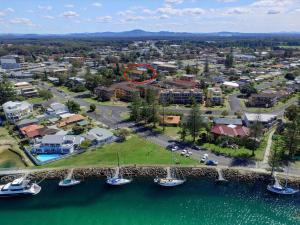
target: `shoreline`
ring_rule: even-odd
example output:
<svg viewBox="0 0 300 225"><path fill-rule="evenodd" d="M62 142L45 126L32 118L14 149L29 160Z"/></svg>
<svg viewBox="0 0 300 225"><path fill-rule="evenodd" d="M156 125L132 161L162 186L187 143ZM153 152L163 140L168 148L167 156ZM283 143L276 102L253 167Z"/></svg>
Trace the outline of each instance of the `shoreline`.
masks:
<svg viewBox="0 0 300 225"><path fill-rule="evenodd" d="M215 182L218 178L218 170L222 172L223 177L230 182L244 182L248 183L259 182L263 184L269 184L273 180L270 175L270 172L264 170L251 168L229 167L213 167L205 166L197 167L181 166L183 167L173 166L177 174L181 175L187 178L207 178ZM12 180L17 175L24 174L28 174L28 178L37 181L44 179L63 179L71 168L56 168L50 169L46 169L12 170L0 171L1 182L6 182ZM120 168L120 172L125 176L134 177L148 177L152 178L161 176L163 177L167 175L166 168L169 166L125 166ZM79 179L92 178L103 178L114 173L115 167L110 166L104 167L89 167L73 168L74 177ZM300 188L300 175L289 175L288 180L289 185ZM285 182L286 174L284 173L276 173L278 179L283 183Z"/></svg>

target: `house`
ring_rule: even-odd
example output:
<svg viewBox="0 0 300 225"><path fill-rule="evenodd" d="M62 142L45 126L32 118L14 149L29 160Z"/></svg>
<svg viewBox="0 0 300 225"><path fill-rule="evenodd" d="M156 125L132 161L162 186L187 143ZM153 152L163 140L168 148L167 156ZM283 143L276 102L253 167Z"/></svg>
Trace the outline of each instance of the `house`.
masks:
<svg viewBox="0 0 300 225"><path fill-rule="evenodd" d="M16 90L18 95L21 95L25 97L34 97L38 95L38 91L31 84L27 82L17 82L19 83L15 83L14 86Z"/></svg>
<svg viewBox="0 0 300 225"><path fill-rule="evenodd" d="M235 82L230 81L226 81L224 83L223 81L223 85L226 87L231 88L239 88L239 84Z"/></svg>
<svg viewBox="0 0 300 225"><path fill-rule="evenodd" d="M7 102L2 105L4 113L8 121L12 123L16 123L16 122L21 120L25 118L27 118L31 116L33 111L33 106L29 103L25 101L21 102L17 101L16 102L10 101L8 102Z"/></svg>
<svg viewBox="0 0 300 225"><path fill-rule="evenodd" d="M21 128L20 130L21 134L29 138L33 138L37 136L38 136L38 130L44 127L45 126L34 124L27 126Z"/></svg>
<svg viewBox="0 0 300 225"><path fill-rule="evenodd" d="M216 125L211 128L211 133L212 133L218 136L222 135L232 137L245 137L249 136L250 132L250 129L244 126L238 125L234 125L230 124L232 125Z"/></svg>
<svg viewBox="0 0 300 225"><path fill-rule="evenodd" d="M193 101L194 100L199 103L201 103L203 100L203 94L201 90L197 89L192 89L188 90L184 89L169 89L167 90L162 90L160 93L159 99L161 103L168 102L174 104L191 104Z"/></svg>
<svg viewBox="0 0 300 225"><path fill-rule="evenodd" d="M180 116L165 115L164 118L162 115L160 118L160 123L163 124L167 125L168 126L178 126L180 124L181 118Z"/></svg>
<svg viewBox="0 0 300 225"><path fill-rule="evenodd" d="M95 128L93 128L86 133L83 137L86 139L91 141L93 145L97 145L110 143L110 142L114 141L115 135L114 137L113 133L106 129L97 127Z"/></svg>
<svg viewBox="0 0 300 225"><path fill-rule="evenodd" d="M223 104L222 89L219 87L212 87L207 89L207 100L210 104L215 105L219 105Z"/></svg>
<svg viewBox="0 0 300 225"><path fill-rule="evenodd" d="M109 101L115 96L115 92L113 88L102 86L98 86L98 87L94 89L94 93L98 98L99 99L102 101Z"/></svg>
<svg viewBox="0 0 300 225"><path fill-rule="evenodd" d="M196 75L190 74L185 74L181 76L180 79L180 80L187 81L191 81L189 82L194 81L196 80Z"/></svg>
<svg viewBox="0 0 300 225"><path fill-rule="evenodd" d="M64 104L55 102L56 103L51 103L49 107L46 110L46 114L50 115L51 116L58 116L64 114L69 113L68 107L65 105Z"/></svg>
<svg viewBox="0 0 300 225"><path fill-rule="evenodd" d="M57 129L45 127L41 125L39 125L33 124L35 125L31 125L21 128L20 131L23 135L29 138L44 137L42 136L48 135L52 135L57 133L58 131Z"/></svg>
<svg viewBox="0 0 300 225"><path fill-rule="evenodd" d="M16 127L17 125L18 129L31 125L36 124L38 124L39 120L35 118L29 118L31 119L25 118L27 119L23 119L17 122L16 123Z"/></svg>
<svg viewBox="0 0 300 225"><path fill-rule="evenodd" d="M242 120L240 119L224 118L214 118L213 120L214 124L219 125L233 125L242 126L243 124Z"/></svg>
<svg viewBox="0 0 300 225"><path fill-rule="evenodd" d="M74 84L78 84L85 85L86 84L86 80L84 78L76 77L71 77L67 80L74 82Z"/></svg>
<svg viewBox="0 0 300 225"><path fill-rule="evenodd" d="M47 79L48 81L54 84L58 84L59 82L59 78L53 77L48 76Z"/></svg>
<svg viewBox="0 0 300 225"><path fill-rule="evenodd" d="M272 107L278 102L279 96L275 93L261 93L257 94L252 94L249 98L247 104L248 106L253 107L263 107L267 108Z"/></svg>
<svg viewBox="0 0 300 225"><path fill-rule="evenodd" d="M277 121L277 115L273 114L265 114L249 113L245 113L243 119L244 122L247 127L249 127L253 124L257 122L258 122L262 123L264 127L269 128L273 126Z"/></svg>
<svg viewBox="0 0 300 225"><path fill-rule="evenodd" d="M71 115L67 117L60 120L58 125L59 127L63 127L73 123L76 123L85 119L85 117L79 114L75 114Z"/></svg>
<svg viewBox="0 0 300 225"><path fill-rule="evenodd" d="M69 154L74 152L80 145L84 139L82 136L74 135L58 135L54 134L56 135L45 135L40 141L40 143L34 145L32 151L30 151L34 154Z"/></svg>

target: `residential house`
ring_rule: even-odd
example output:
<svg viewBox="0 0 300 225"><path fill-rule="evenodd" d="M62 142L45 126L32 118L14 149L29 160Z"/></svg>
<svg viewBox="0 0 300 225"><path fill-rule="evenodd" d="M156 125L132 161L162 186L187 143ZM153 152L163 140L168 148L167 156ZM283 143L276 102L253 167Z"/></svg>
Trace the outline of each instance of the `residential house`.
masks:
<svg viewBox="0 0 300 225"><path fill-rule="evenodd" d="M25 118L27 119L23 119L15 123L15 124L18 128L18 129L31 125L38 124L39 120L36 118Z"/></svg>
<svg viewBox="0 0 300 225"><path fill-rule="evenodd" d="M274 106L278 101L279 96L275 93L261 93L257 94L252 94L249 98L247 104L248 106L253 107L263 107L268 108Z"/></svg>
<svg viewBox="0 0 300 225"><path fill-rule="evenodd" d="M227 125L223 124L225 125L216 125L211 128L211 133L212 133L218 136L222 135L232 137L245 137L249 136L250 132L250 129L244 126L238 125Z"/></svg>
<svg viewBox="0 0 300 225"><path fill-rule="evenodd" d="M162 115L160 118L160 123L165 125L168 126L178 126L180 124L181 118L180 116L166 115L163 117Z"/></svg>
<svg viewBox="0 0 300 225"><path fill-rule="evenodd" d="M21 134L29 138L44 137L42 136L48 135L52 135L57 133L58 131L57 129L45 127L45 126L33 124L34 125L31 125L24 127L20 129Z"/></svg>
<svg viewBox="0 0 300 225"><path fill-rule="evenodd" d="M58 126L61 127L67 126L67 125L79 122L85 119L85 117L79 114L75 114L71 115L67 117L60 120Z"/></svg>
<svg viewBox="0 0 300 225"><path fill-rule="evenodd" d="M53 104L52 102L46 110L46 114L50 115L51 116L59 116L63 114L69 113L68 107L64 104L55 102Z"/></svg>
<svg viewBox="0 0 300 225"><path fill-rule="evenodd" d="M219 87L212 87L207 89L207 100L210 104L215 105L219 105L223 104L222 89Z"/></svg>
<svg viewBox="0 0 300 225"><path fill-rule="evenodd" d="M109 101L115 96L115 92L113 88L109 87L102 86L98 86L98 87L94 89L94 93L97 97L99 99L102 101Z"/></svg>
<svg viewBox="0 0 300 225"><path fill-rule="evenodd" d="M38 93L37 89L30 84L31 83L25 82L17 82L19 83L15 83L14 86L16 90L18 95L21 95L25 97L34 97L38 95Z"/></svg>
<svg viewBox="0 0 300 225"><path fill-rule="evenodd" d="M2 69L8 69L6 70L14 69L18 69L22 66L20 66L20 61L18 60L18 56L12 55L6 55L8 56L3 56L0 58L0 62Z"/></svg>
<svg viewBox="0 0 300 225"><path fill-rule="evenodd" d="M242 126L243 124L242 120L240 119L224 118L214 118L213 121L214 124L217 125L233 125Z"/></svg>
<svg viewBox="0 0 300 225"><path fill-rule="evenodd" d="M27 118L31 116L33 111L33 106L29 103L25 101L21 102L17 101L16 102L10 101L8 102L7 102L2 105L4 113L8 121L12 123L15 123L25 118Z"/></svg>
<svg viewBox="0 0 300 225"><path fill-rule="evenodd" d="M243 119L244 122L247 127L249 127L253 124L257 122L258 122L262 123L264 127L269 128L276 124L277 120L277 115L273 114L265 114L249 113L245 113Z"/></svg>
<svg viewBox="0 0 300 225"><path fill-rule="evenodd" d="M46 135L39 141L41 142L33 146L32 153L35 154L69 154L74 152L80 145L84 139L82 136L74 135Z"/></svg>
<svg viewBox="0 0 300 225"><path fill-rule="evenodd" d="M90 130L84 135L83 136L84 138L91 141L93 145L97 145L110 143L115 140L115 137L112 132L106 129L97 127L95 128L93 128Z"/></svg>

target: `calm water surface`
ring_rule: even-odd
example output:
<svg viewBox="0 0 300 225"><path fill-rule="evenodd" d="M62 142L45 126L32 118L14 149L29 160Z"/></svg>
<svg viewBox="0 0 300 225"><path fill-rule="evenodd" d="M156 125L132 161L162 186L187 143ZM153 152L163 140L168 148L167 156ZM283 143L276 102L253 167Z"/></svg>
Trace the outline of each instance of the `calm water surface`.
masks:
<svg viewBox="0 0 300 225"><path fill-rule="evenodd" d="M300 195L280 197L269 194L260 184L249 185L245 184L231 183L227 185L217 185L210 181L198 179L190 180L182 186L171 189L166 189L154 185L151 179L137 179L131 184L121 187L109 187L104 183L104 179L92 179L84 182L78 186L67 189L60 189L57 185L58 181L46 181L41 184L43 189L37 196L11 199L0 199L0 225L7 225L132 225L220 225L232 225L236 224L251 225L265 224L272 225L300 225Z"/></svg>

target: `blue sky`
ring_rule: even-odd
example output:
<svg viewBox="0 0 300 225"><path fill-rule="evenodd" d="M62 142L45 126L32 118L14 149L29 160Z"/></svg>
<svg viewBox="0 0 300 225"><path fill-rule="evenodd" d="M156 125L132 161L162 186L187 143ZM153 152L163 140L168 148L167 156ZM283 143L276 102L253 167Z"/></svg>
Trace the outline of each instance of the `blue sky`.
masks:
<svg viewBox="0 0 300 225"><path fill-rule="evenodd" d="M244 32L263 32L300 31L300 0L108 0L0 0L0 33L68 33L91 32L118 31L123 31L135 29L142 29L150 31L159 31L164 30L182 32L216 32L221 31Z"/></svg>

